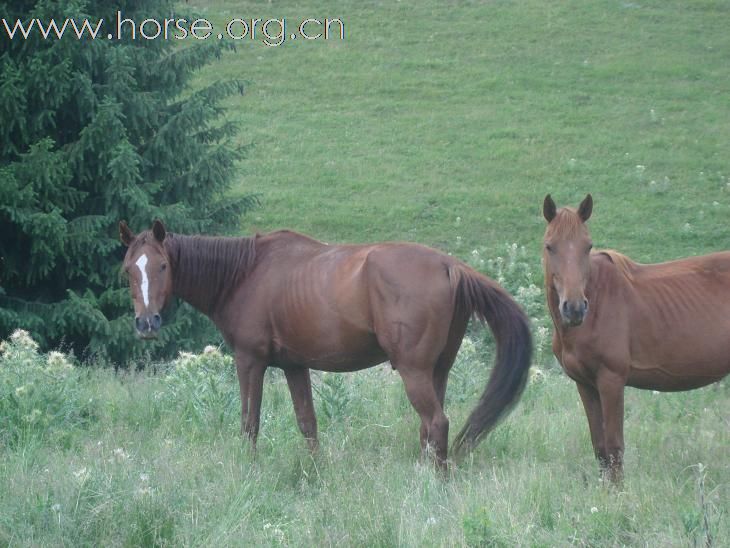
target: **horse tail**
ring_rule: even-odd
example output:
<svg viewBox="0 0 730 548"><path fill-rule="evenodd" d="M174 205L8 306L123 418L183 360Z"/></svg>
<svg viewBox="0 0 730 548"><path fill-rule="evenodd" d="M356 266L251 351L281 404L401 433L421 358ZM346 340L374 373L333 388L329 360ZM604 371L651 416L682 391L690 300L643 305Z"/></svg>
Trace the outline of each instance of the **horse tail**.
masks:
<svg viewBox="0 0 730 548"><path fill-rule="evenodd" d="M470 268L460 265L454 265L448 270L455 296L456 304L455 313L473 316L488 324L495 338L497 349L496 361L483 394L464 426L454 439L452 450L455 455L474 448L514 406L525 388L531 362L532 344L528 320L523 311L508 293L492 280Z"/></svg>

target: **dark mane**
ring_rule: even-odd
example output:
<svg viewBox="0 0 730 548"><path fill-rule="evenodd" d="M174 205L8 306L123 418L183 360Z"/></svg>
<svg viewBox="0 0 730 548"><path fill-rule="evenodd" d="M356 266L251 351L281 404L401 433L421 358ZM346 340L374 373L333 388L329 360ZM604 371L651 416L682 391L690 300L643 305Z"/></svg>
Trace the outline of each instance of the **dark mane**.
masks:
<svg viewBox="0 0 730 548"><path fill-rule="evenodd" d="M205 313L213 309L217 304L249 274L253 268L256 260L256 237L244 238L197 236L189 236L168 233L164 243L173 271L175 293L190 299L192 304L199 304Z"/></svg>

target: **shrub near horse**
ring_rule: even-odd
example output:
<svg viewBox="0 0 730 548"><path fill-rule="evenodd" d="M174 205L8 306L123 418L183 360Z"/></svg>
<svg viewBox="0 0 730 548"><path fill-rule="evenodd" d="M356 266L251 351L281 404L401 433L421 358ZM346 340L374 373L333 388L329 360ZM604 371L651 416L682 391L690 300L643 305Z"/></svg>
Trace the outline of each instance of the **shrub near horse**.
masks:
<svg viewBox="0 0 730 548"><path fill-rule="evenodd" d="M719 381L730 372L730 251L656 264L642 265L613 250L593 252L591 238L585 223L591 215L593 203L590 193L576 210L569 208L558 209L549 194L544 200L543 213L548 223L544 237L543 261L548 305L554 325L553 350L566 373L575 381L587 415L594 452L609 480L622 480L624 445L623 423L625 386L663 391L679 391L697 388Z"/></svg>
<svg viewBox="0 0 730 548"><path fill-rule="evenodd" d="M382 243L371 245L328 245L294 232L282 231L246 238L189 236L167 233L161 221L155 221L151 230L135 235L123 221L119 224L121 241L128 247L124 262L135 307L135 326L141 338L154 337L162 326L160 312L173 295L183 299L210 317L234 352L242 402L241 428L255 446L259 425L264 372L270 364L283 369L290 391L299 428L313 451L318 443L309 369L337 372L356 371L389 360L402 378L408 398L421 418L420 438L423 451L431 444L438 465L446 465L449 422L443 410L448 375L472 314L491 326L497 345L496 363L480 401L454 442L454 451L473 448L519 398L527 380L532 348L527 318L511 297L493 281L454 258L421 245L404 243Z"/></svg>

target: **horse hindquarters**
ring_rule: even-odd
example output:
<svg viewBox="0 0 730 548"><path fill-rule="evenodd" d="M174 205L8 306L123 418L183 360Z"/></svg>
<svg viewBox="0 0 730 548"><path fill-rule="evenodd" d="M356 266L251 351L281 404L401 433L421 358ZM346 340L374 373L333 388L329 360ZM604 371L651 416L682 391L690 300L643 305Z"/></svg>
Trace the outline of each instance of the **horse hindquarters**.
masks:
<svg viewBox="0 0 730 548"><path fill-rule="evenodd" d="M446 387L446 378L452 362L447 364L438 360L444 350L446 337L437 322L433 323L427 322L420 333L413 330L409 333L402 333L403 327L394 322L393 327L399 333L394 337L383 337L381 344L385 349L393 366L399 373L403 381L407 397L421 419L420 438L422 451L426 453L431 445L438 465L444 467L447 459L449 422L443 410L443 397Z"/></svg>
<svg viewBox="0 0 730 548"><path fill-rule="evenodd" d="M407 246L408 260L404 261L397 247L379 249L368 255L367 266L369 296L373 327L378 343L401 376L409 400L421 419L420 440L424 453L432 446L437 464L444 467L447 459L449 422L443 410L443 401L446 388L446 378L461 340L454 341L451 332L454 307L453 295L441 255L424 248Z"/></svg>

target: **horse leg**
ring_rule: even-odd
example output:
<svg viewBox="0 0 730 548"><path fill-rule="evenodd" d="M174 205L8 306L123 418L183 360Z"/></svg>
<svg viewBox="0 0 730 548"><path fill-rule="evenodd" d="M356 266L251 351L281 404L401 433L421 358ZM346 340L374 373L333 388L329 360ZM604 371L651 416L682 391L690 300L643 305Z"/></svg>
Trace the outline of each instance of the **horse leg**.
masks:
<svg viewBox="0 0 730 548"><path fill-rule="evenodd" d="M448 374L452 363L447 364L443 364L439 362L433 372L433 385L437 400L442 410L444 408L446 388L447 388ZM429 425L422 420L420 434L422 448L424 451L429 440ZM448 444L448 439L444 442Z"/></svg>
<svg viewBox="0 0 730 548"><path fill-rule="evenodd" d="M445 403L445 397L449 373L457 356L466 328L468 321L462 321L454 317L449 333L446 345L438 359L433 374L434 387L440 404L443 410Z"/></svg>
<svg viewBox="0 0 730 548"><path fill-rule="evenodd" d="M317 449L318 445L317 432L317 424L312 397L312 388L309 368L293 368L284 369L285 374L289 388L293 403L298 425L307 442L310 452L314 453Z"/></svg>
<svg viewBox="0 0 730 548"><path fill-rule="evenodd" d="M248 410L244 417L242 413L243 434L247 436L251 442L252 447L255 451L256 442L259 429L261 404L263 388L263 382L266 365L257 363L246 367L238 368L239 372L239 383L242 388L242 396L244 387L247 393L247 404L242 402L242 409ZM241 369L243 369L244 376L244 380L241 382Z"/></svg>
<svg viewBox="0 0 730 548"><path fill-rule="evenodd" d="M445 407L445 396L447 388L448 376L458 353L468 322L468 317L465 321L454 317L449 333L445 347L439 356L433 371L433 386L442 411ZM421 444L424 449L428 438L428 427L426 423L422 421L420 433L421 440Z"/></svg>
<svg viewBox="0 0 730 548"><path fill-rule="evenodd" d="M600 398L603 421L603 426L607 471L608 479L614 483L620 483L623 479L623 465L624 443L623 427L624 413L624 389L625 383L623 378L615 374L607 373L598 377L597 382Z"/></svg>
<svg viewBox="0 0 730 548"><path fill-rule="evenodd" d="M240 432L243 436L245 429L245 425L247 421L249 405L249 379L251 367L250 361L246 356L240 355L236 355L236 368L240 391L241 407L241 415Z"/></svg>
<svg viewBox="0 0 730 548"><path fill-rule="evenodd" d="M603 427L603 416L601 406L601 400L598 392L593 386L577 383L576 384L588 421L592 444L594 449L594 453L600 464L601 472L607 467L607 458Z"/></svg>
<svg viewBox="0 0 730 548"><path fill-rule="evenodd" d="M446 468L447 449L449 421L442 409L433 384L432 372L414 368L399 364L398 369L404 382L406 393L412 405L419 415L422 421L421 432L421 442L422 450L426 450L428 444L433 443L437 465L442 469Z"/></svg>
<svg viewBox="0 0 730 548"><path fill-rule="evenodd" d="M442 411L444 407L448 376L453 360L449 361L448 360L442 361L440 358L433 371L432 377L433 389L436 399ZM429 439L429 433L430 423L426 421L422 419L420 430L420 438L422 450L425 452Z"/></svg>

